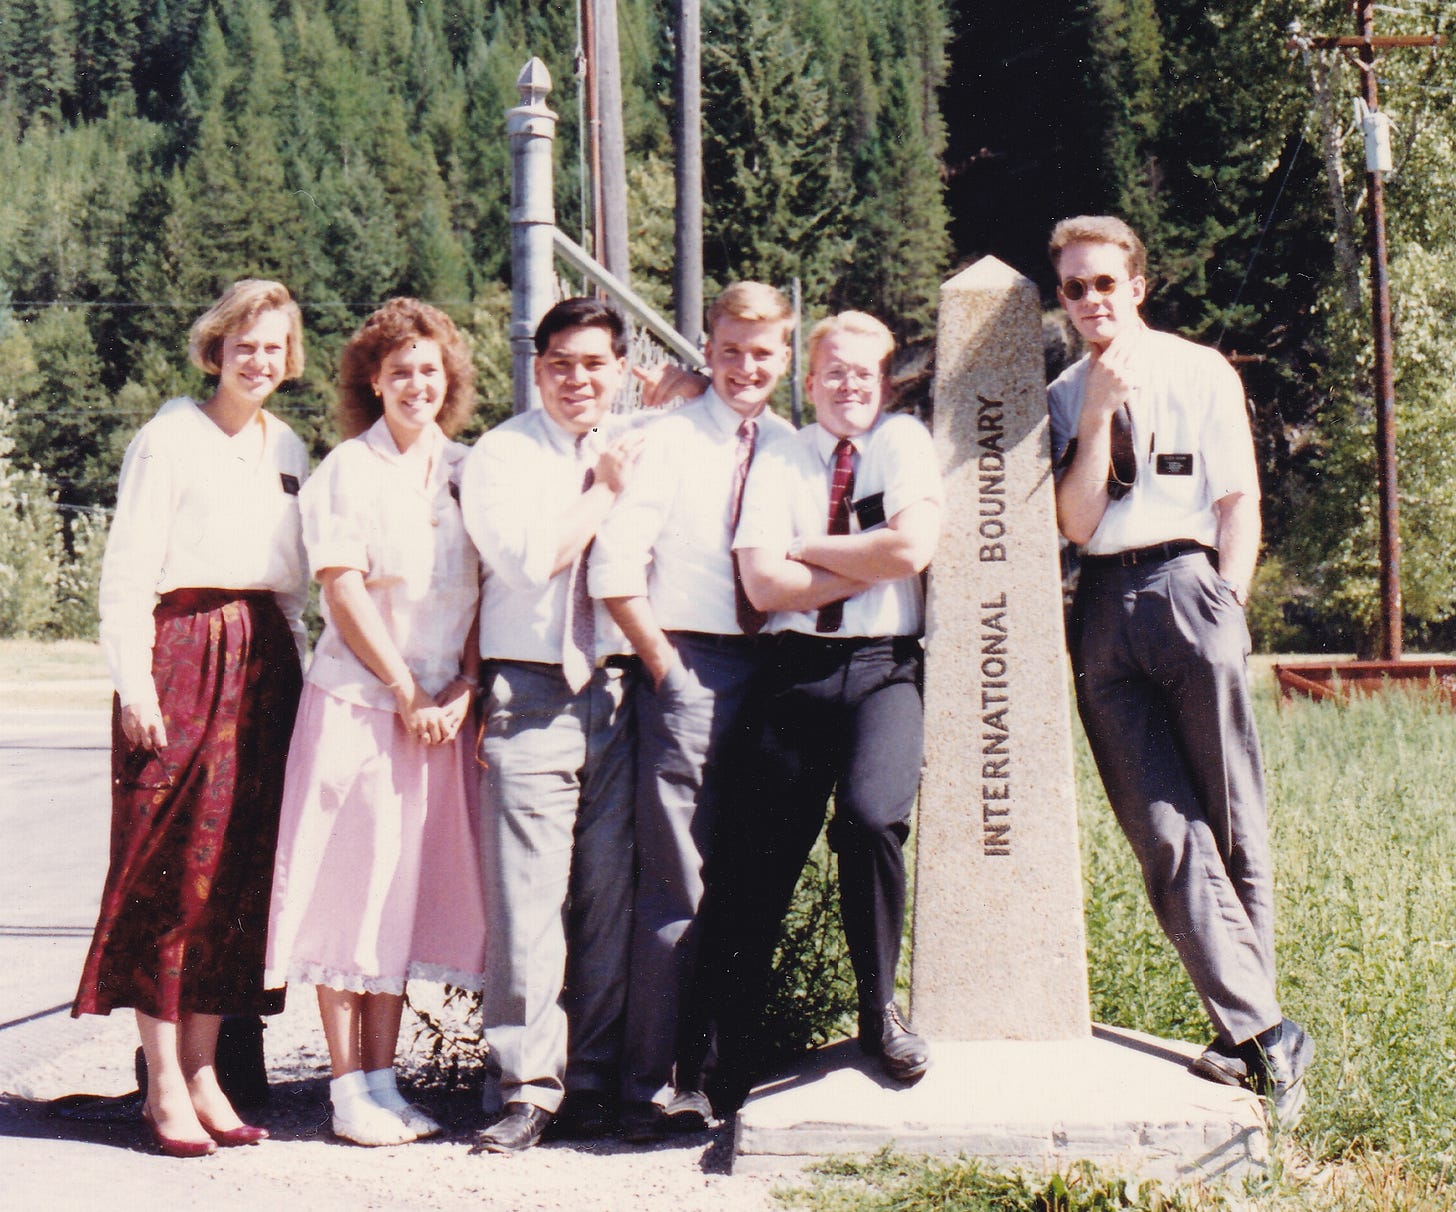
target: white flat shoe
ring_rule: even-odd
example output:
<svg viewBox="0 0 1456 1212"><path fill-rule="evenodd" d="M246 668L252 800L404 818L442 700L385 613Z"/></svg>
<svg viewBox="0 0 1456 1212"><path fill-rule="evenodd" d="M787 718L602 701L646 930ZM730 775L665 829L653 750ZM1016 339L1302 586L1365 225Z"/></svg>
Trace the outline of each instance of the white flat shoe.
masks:
<svg viewBox="0 0 1456 1212"><path fill-rule="evenodd" d="M443 1131L443 1126L416 1104L405 1102L402 1107L383 1106L385 1110L399 1118L406 1126L414 1132L417 1139L421 1139L439 1134Z"/></svg>
<svg viewBox="0 0 1456 1212"><path fill-rule="evenodd" d="M332 1130L336 1137L362 1146L375 1147L404 1144L418 1139L421 1134L409 1126L401 1117L370 1101L357 1100L343 1110L334 1107L332 1119Z"/></svg>

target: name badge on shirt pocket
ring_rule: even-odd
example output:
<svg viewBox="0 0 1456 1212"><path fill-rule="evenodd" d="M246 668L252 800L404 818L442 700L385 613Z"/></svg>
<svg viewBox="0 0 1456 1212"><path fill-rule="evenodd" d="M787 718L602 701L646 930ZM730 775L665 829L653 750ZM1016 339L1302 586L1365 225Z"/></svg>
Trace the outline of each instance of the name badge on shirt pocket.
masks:
<svg viewBox="0 0 1456 1212"><path fill-rule="evenodd" d="M280 473L280 480L283 491L287 494L293 496L299 495L300 487L300 481L297 476L287 473Z"/></svg>
<svg viewBox="0 0 1456 1212"><path fill-rule="evenodd" d="M1194 456L1190 453L1170 453L1166 454L1157 454L1155 462L1156 474L1172 476L1189 476L1193 475Z"/></svg>
<svg viewBox="0 0 1456 1212"><path fill-rule="evenodd" d="M856 515L861 530L868 530L886 523L883 495L883 492L870 495L853 502L852 508Z"/></svg>

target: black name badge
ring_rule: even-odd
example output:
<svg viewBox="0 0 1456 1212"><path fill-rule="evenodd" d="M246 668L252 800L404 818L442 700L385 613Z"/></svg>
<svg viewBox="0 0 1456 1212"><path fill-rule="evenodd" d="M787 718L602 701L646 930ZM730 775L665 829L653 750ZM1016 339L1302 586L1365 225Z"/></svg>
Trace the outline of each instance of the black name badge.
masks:
<svg viewBox="0 0 1456 1212"><path fill-rule="evenodd" d="M883 492L870 495L853 502L852 506L862 531L886 524L886 519L883 496Z"/></svg>
<svg viewBox="0 0 1456 1212"><path fill-rule="evenodd" d="M1177 476L1189 476L1193 474L1194 456L1190 453L1170 453L1156 455L1155 467L1156 473L1160 475Z"/></svg>
<svg viewBox="0 0 1456 1212"><path fill-rule="evenodd" d="M289 495L298 495L300 488L300 481L297 476L287 473L280 473L280 480L283 492Z"/></svg>

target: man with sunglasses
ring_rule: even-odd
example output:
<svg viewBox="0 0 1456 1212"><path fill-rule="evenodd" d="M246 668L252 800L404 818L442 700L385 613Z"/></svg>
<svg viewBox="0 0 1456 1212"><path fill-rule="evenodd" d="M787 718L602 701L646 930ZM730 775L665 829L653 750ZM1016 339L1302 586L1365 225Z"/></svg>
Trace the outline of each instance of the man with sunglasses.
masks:
<svg viewBox="0 0 1456 1212"><path fill-rule="evenodd" d="M1089 351L1050 385L1049 400L1058 523L1063 534L1081 549L1080 576L1068 631L1079 711L1112 808L1139 861L1152 905L1216 1028L1217 1038L1190 1067L1208 1080L1247 1087L1272 1099L1287 1124L1300 1110L1313 1044L1300 1026L1282 1015L1275 989L1272 880L1262 764L1247 682L1249 640L1244 611L1260 538L1259 485L1247 410L1239 377L1219 352L1146 327L1138 311L1146 296L1146 251L1128 224L1111 216L1080 216L1057 223L1048 244L1060 300Z"/></svg>

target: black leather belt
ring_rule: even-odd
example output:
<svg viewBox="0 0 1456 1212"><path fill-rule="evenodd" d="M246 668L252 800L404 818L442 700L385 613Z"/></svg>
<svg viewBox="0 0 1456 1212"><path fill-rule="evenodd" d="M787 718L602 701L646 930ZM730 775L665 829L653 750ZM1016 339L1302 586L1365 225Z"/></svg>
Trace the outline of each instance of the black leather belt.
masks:
<svg viewBox="0 0 1456 1212"><path fill-rule="evenodd" d="M752 647L760 641L760 635L732 634L723 634L674 629L666 632L669 638L680 637L692 643L726 649Z"/></svg>
<svg viewBox="0 0 1456 1212"><path fill-rule="evenodd" d="M1160 563L1191 552L1200 551L1207 555L1216 568L1218 564L1218 556L1215 550L1197 541L1189 539L1180 539L1110 554L1080 555L1080 564L1086 568L1133 567Z"/></svg>

